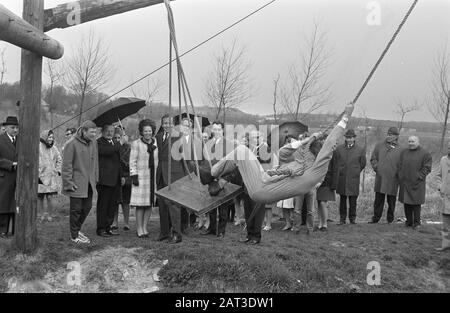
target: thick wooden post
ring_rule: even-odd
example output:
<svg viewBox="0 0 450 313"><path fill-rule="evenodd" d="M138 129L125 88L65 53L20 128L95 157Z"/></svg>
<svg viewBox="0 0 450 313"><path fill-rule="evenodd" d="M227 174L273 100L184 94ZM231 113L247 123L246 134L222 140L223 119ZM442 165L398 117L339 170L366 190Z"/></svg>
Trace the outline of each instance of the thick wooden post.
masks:
<svg viewBox="0 0 450 313"><path fill-rule="evenodd" d="M36 248L37 244L36 213L37 215L37 197L39 150L40 116L42 76L42 56L27 50L22 50L21 59L21 90L22 98L19 110L19 124L20 122L18 145L18 170L16 194L17 198L16 225L14 240L15 247L24 252L30 252ZM23 19L35 27L42 31L44 18L44 0L23 0Z"/></svg>

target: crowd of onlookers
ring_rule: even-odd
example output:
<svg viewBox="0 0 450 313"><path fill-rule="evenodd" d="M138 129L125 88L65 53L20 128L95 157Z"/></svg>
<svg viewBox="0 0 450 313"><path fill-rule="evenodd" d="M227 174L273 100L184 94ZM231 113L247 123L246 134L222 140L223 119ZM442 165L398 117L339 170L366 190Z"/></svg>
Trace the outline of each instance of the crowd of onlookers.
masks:
<svg viewBox="0 0 450 313"><path fill-rule="evenodd" d="M173 119L167 115L161 117L161 126L157 132L155 122L149 119L140 120L138 127L139 137L130 142L123 126L104 124L99 135L97 125L87 120L77 129L66 129L66 141L60 152L55 145L55 135L51 129L40 133L38 193L39 221L53 221L55 209L55 198L60 192L70 198L70 225L71 241L78 243L89 243L90 239L80 230L92 207L94 190L97 194L96 213L96 234L103 237L119 235L119 206L123 214L123 231L130 231L130 208L135 209L136 225L136 237L149 238L148 223L153 207L158 206L160 227L159 241L167 240L171 243L182 242L182 234L192 225L200 229L202 235L213 235L224 238L227 223L232 222L238 225L247 223L247 236L241 241L258 245L261 239L261 230L271 231L272 210L279 209L286 224L281 230L299 232L301 225L306 225L306 233L328 230L328 202L336 200L336 192L339 196L339 225L357 223L357 201L360 190L360 173L366 166L366 150L355 142L356 134L351 128L346 131L344 144L336 146L324 180L307 193L269 205L255 203L245 192L206 214L195 216L185 208L156 196L156 192L190 173L198 173L198 167L206 168L215 164L220 158L207 161L199 158L194 149L184 149L193 146L193 141L209 147L211 152L229 151L227 147L236 145L236 140L224 137L224 124L217 121L212 123L211 132L195 133L192 120L188 118L181 119L177 134L172 131ZM398 144L399 132L396 127L390 127L384 140L377 144L371 153L370 164L376 174L374 192L373 215L369 223L378 223L382 218L385 201L388 207L386 215L387 223L394 223L396 201L403 203L407 227L419 228L421 224L421 207L425 201L426 177L431 172L432 156L421 145L417 136L409 136L407 148ZM18 132L18 122L16 117L8 117L2 126L0 137L0 231L2 238L14 233L15 194L17 161L16 143ZM439 175L442 200L442 250L450 249L450 145L449 154L441 158ZM261 152L271 150L260 132L254 131L239 140L239 144L245 144L257 156L264 170L276 167L286 161L279 157L282 147L269 158L259 158ZM312 164L321 148L322 140L298 149L305 149L304 162ZM245 187L238 170L221 178L227 181ZM182 147L184 158L180 159L172 156L175 143ZM307 134L297 137L290 134L285 139L286 144L303 139ZM314 211L318 215L318 225L314 225Z"/></svg>

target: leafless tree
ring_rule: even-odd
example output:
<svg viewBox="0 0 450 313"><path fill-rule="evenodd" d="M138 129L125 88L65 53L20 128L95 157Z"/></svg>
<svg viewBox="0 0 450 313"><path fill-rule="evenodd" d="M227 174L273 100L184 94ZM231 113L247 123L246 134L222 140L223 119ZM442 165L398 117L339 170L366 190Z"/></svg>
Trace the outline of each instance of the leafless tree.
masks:
<svg viewBox="0 0 450 313"><path fill-rule="evenodd" d="M396 104L396 108L393 112L399 116L398 127L398 128L400 132L403 127L403 125L407 115L411 113L420 109L419 105L416 100L413 104L408 105L404 104L401 100L397 100Z"/></svg>
<svg viewBox="0 0 450 313"><path fill-rule="evenodd" d="M230 108L235 107L249 100L251 96L251 80L249 76L249 72L251 65L246 59L245 48L239 48L235 39L233 43L229 48L223 47L220 52L215 58L214 63L214 68L208 77L206 84L206 98L216 109L216 118L217 120L222 112L223 116L223 122L225 122L226 114L226 110Z"/></svg>
<svg viewBox="0 0 450 313"><path fill-rule="evenodd" d="M311 113L328 104L331 96L331 85L323 82L330 59L331 55L326 43L327 38L325 32L321 31L318 23L314 21L312 31L309 37L305 38L304 43L304 47L300 56L301 61L300 64L294 64L290 66L288 76L287 82L281 90L281 102L287 113L291 116L293 120L298 120L301 114L306 114Z"/></svg>
<svg viewBox="0 0 450 313"><path fill-rule="evenodd" d="M79 115L78 124L81 124L86 96L94 92L99 90L107 84L114 76L115 70L109 60L108 50L103 41L91 30L88 35L83 37L79 45L74 54L67 63L66 78L67 87L79 96Z"/></svg>
<svg viewBox="0 0 450 313"><path fill-rule="evenodd" d="M4 48L0 48L0 97L3 97L4 93L4 90L5 86L3 86L5 76L7 72L7 68L5 60L5 55L6 47L2 47Z"/></svg>
<svg viewBox="0 0 450 313"><path fill-rule="evenodd" d="M161 91L164 85L161 79L154 80L148 79L146 81L146 85L140 88L132 87L131 90L134 97L142 99L146 101L146 114L151 116L152 104L155 100L155 98ZM143 116L138 112L138 117L140 120Z"/></svg>
<svg viewBox="0 0 450 313"><path fill-rule="evenodd" d="M440 151L442 151L448 126L448 120L450 108L450 54L448 50L448 46L447 43L437 55L435 59L435 63L433 73L432 85L431 86L432 94L431 103L428 104L429 111L441 125L442 129L440 147Z"/></svg>
<svg viewBox="0 0 450 313"><path fill-rule="evenodd" d="M275 124L277 123L277 107L278 93L278 89L280 78L280 74L278 74L276 79L274 79L273 84L274 84L273 101L273 111L274 111L273 115Z"/></svg>
<svg viewBox="0 0 450 313"><path fill-rule="evenodd" d="M6 47L2 47L4 48L0 49L0 85L3 85L5 76L7 72L7 69L5 59L5 55Z"/></svg>
<svg viewBox="0 0 450 313"><path fill-rule="evenodd" d="M56 109L57 104L55 102L53 98L53 92L54 88L58 83L62 81L64 74L61 64L56 61L47 58L44 67L44 72L50 80L50 84L46 92L46 98L49 104L50 122L51 128L53 128L54 120L54 112Z"/></svg>

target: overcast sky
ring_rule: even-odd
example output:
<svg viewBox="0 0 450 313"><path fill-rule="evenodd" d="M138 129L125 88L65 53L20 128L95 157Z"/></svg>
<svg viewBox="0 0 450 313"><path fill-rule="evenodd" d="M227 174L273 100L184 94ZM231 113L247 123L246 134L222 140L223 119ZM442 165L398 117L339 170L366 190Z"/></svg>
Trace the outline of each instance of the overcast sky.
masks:
<svg viewBox="0 0 450 313"><path fill-rule="evenodd" d="M239 44L246 47L246 54L252 65L250 74L253 79L253 97L239 108L249 113L270 114L273 88L272 83L277 74L286 77L288 68L291 64L298 62L304 36L311 32L313 20L320 20L320 27L327 31L327 43L332 52L331 64L327 70L327 80L332 84L333 102L322 111L340 111L346 103L353 98L411 4L412 0L378 0L381 10L381 25L371 25L367 24L367 16L372 12L367 7L369 0L279 0L265 9L182 59L195 102L199 105L204 102L205 81L213 65L213 56L223 46L229 46L235 38ZM429 94L434 57L449 39L450 13L450 0L421 0L418 4L358 102L356 114L361 116L363 107L368 117L382 119L393 119L393 106L398 99L408 104L415 100L422 102ZM146 74L167 61L168 57L168 34L167 17L164 4L154 6L126 13L65 29L53 30L47 33L65 46L65 54L62 60L67 59L82 35L92 29L108 43L111 59L117 70L115 78L104 92L111 93L128 84L133 80ZM174 12L180 50L185 51L270 0L177 0L171 4ZM18 81L20 72L20 49L1 41L0 47L7 46L6 57L8 71L6 79L10 81ZM21 15L23 1L11 0L0 0L2 4L15 13ZM412 114L408 120L434 121L425 106L421 110ZM166 82L166 88L159 96L160 100L167 100L167 69L154 77ZM45 0L45 7L49 8L69 1ZM131 91L126 91L121 95L131 95Z"/></svg>

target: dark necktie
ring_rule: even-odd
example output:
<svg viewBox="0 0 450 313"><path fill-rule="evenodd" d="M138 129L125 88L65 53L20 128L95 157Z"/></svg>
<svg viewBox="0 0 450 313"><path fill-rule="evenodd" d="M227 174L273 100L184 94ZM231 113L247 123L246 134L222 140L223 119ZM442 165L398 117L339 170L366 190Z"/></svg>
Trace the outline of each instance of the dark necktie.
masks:
<svg viewBox="0 0 450 313"><path fill-rule="evenodd" d="M13 137L12 140L13 145L16 146L16 137Z"/></svg>

